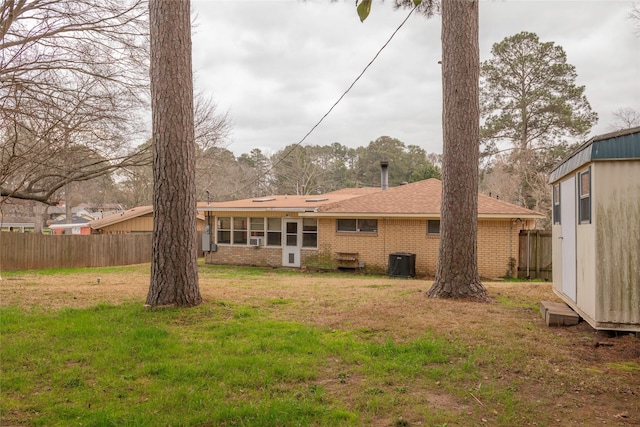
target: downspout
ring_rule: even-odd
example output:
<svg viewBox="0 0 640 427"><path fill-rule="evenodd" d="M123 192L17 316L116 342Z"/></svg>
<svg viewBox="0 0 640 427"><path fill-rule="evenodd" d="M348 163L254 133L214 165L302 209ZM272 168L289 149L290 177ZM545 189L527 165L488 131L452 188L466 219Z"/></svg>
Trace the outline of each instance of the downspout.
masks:
<svg viewBox="0 0 640 427"><path fill-rule="evenodd" d="M513 238L513 224L514 224L516 220L515 220L511 222L510 223L510 234L509 232L510 238L510 256L508 264L509 265L509 269L508 271L509 277L513 278L513 269L512 265L513 253L513 246L512 242Z"/></svg>
<svg viewBox="0 0 640 427"><path fill-rule="evenodd" d="M513 225L517 223L519 221L521 224L521 228L523 223L522 219L518 218L515 218L510 224L510 258L509 263L511 275L512 278L513 276L513 268L514 268L516 264L515 259L513 256L513 246L512 242L513 238ZM518 237L518 246L520 241ZM517 276L517 269L516 271L516 278ZM519 265L519 258L518 260L517 259Z"/></svg>

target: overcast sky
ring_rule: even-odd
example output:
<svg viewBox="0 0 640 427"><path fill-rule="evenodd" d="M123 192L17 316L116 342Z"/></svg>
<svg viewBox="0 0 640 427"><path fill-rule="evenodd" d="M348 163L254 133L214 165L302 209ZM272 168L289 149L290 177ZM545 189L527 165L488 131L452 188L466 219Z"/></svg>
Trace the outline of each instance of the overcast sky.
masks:
<svg viewBox="0 0 640 427"><path fill-rule="evenodd" d="M393 10L391 1L374 3L370 16L363 24L359 21L353 0L333 3L327 1L263 0L244 1L192 0L196 26L193 31L193 63L197 89L212 97L221 111L228 111L234 127L228 147L237 156L259 147L267 155L300 141L338 99L370 61L408 14L408 10ZM486 1L480 1L480 43L481 61L489 59L492 45L522 31L535 32L542 42L552 41L565 49L569 63L577 68L577 84L586 86L586 96L600 118L591 135L609 132L614 111L626 106L640 112L640 37L634 33L634 21L627 19L632 7L632 1ZM442 153L441 110L440 17L426 18L415 14L406 23L354 87L305 141L309 145L326 145L337 142L350 147L365 146L384 134L396 138L408 145L417 145L429 152Z"/></svg>

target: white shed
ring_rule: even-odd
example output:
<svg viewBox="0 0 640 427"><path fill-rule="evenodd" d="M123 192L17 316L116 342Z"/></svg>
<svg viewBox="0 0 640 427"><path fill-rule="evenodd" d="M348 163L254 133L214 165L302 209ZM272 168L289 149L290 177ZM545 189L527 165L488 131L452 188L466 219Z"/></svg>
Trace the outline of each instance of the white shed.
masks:
<svg viewBox="0 0 640 427"><path fill-rule="evenodd" d="M554 292L594 328L608 330L640 331L640 126L595 137L583 144L555 167L550 176L553 202L553 274Z"/></svg>

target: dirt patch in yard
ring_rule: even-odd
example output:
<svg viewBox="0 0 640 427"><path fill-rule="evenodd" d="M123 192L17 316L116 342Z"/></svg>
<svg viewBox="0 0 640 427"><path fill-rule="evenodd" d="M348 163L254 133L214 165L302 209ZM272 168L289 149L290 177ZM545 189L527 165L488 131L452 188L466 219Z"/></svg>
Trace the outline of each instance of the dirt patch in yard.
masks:
<svg viewBox="0 0 640 427"><path fill-rule="evenodd" d="M393 340L400 343L418 338L431 331L456 343L463 342L474 356L472 362L479 372L478 380L457 391L445 384L415 384L399 398L410 408L426 405L460 413L461 425L492 425L492 421L499 418L501 409L481 400L477 392L488 385L513 388L531 411L540 411L539 425L640 425L640 338L633 334L595 331L585 322L569 327L547 327L539 315L538 305L541 300L559 301L552 292L550 283L485 283L493 302L487 304L426 298L425 294L432 282L421 280L409 280L349 275L296 274L288 275L266 273L252 277L219 277L201 273L200 286L205 303L226 302L233 305L252 306L268 311L273 318L307 323L331 330L353 330L366 339ZM131 300L144 303L149 284L149 275L141 272L43 275L28 274L6 277L0 282L0 305L52 310L68 307L87 307L99 304L119 304ZM360 385L357 378L349 378L346 388L332 370L322 381L329 393L346 400ZM420 415L407 410L407 425L417 425ZM393 425L399 421L382 418L370 425ZM389 385L398 389L402 385ZM529 420L521 424L534 424Z"/></svg>

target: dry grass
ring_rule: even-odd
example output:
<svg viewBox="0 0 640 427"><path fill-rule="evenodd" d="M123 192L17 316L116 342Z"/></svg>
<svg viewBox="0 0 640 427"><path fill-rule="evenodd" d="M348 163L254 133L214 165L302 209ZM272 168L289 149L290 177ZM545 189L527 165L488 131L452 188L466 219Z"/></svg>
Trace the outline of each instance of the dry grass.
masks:
<svg viewBox="0 0 640 427"><path fill-rule="evenodd" d="M615 336L593 330L584 322L574 327L548 328L540 318L537 308L541 300L556 300L549 283L485 283L493 302L486 304L470 302L428 299L424 296L431 283L426 281L345 275L264 273L249 277L245 275L219 274L204 266L200 275L200 286L205 303L221 302L260 308L274 318L308 323L333 330L354 330L368 339L408 342L421 336L428 330L457 343L464 343L473 354L473 362L479 373L472 383L458 384L412 385L411 392L405 397L408 407L426 405L457 413L462 417L470 414L481 425L491 425L489 420L502 409L481 401L479 390L513 387L517 395L531 410L540 412L539 425L640 425L640 341L635 335L623 334ZM99 272L47 275L24 273L7 277L0 283L0 305L58 310L63 307L89 307L100 303L115 304L134 300L144 303L149 282L148 270L144 267L122 272ZM329 393L347 401L355 388L362 387L357 378L349 378L349 387L338 386L336 367L323 383ZM393 420L381 418L367 422L373 425L393 425ZM413 418L419 418L419 413L414 409Z"/></svg>

